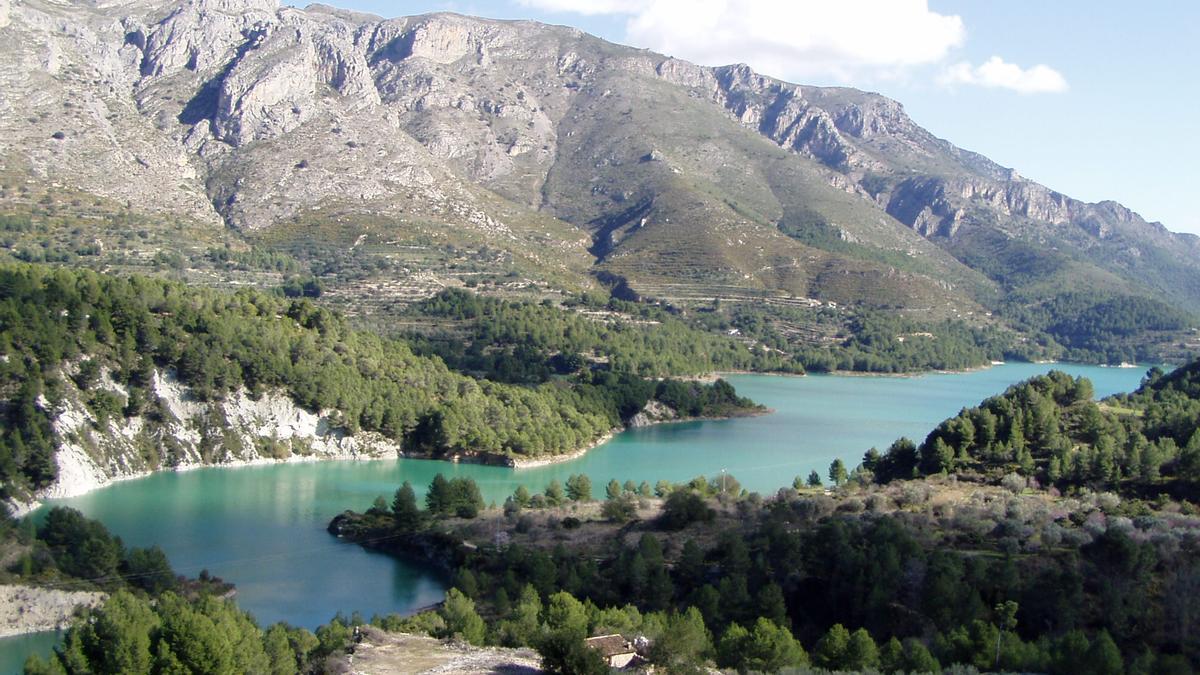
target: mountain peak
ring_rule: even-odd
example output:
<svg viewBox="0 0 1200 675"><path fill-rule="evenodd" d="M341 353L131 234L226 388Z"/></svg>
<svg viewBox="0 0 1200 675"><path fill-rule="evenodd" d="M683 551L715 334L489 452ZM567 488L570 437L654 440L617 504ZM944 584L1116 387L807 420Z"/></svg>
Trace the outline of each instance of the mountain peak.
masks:
<svg viewBox="0 0 1200 675"><path fill-rule="evenodd" d="M303 10L282 7L274 0L190 0L179 5L134 0L83 5L16 5L9 12L17 34L0 46L0 72L15 85L0 119L0 154L21 158L39 176L142 209L259 231L299 228L313 219L384 222L420 242L487 243L544 270L560 256L571 275L586 269L647 295L719 297L761 293L965 313L1009 290L1060 288L1064 275L1079 273L1124 293L1169 295L1189 307L1200 307L1196 240L1172 235L1115 203L1082 204L937 137L914 122L895 99L850 88L803 86L764 76L743 63L713 68L600 40L571 28L442 13L389 19L314 4ZM539 233L556 232L555 244L533 244ZM78 25L78 35L53 29Z"/></svg>

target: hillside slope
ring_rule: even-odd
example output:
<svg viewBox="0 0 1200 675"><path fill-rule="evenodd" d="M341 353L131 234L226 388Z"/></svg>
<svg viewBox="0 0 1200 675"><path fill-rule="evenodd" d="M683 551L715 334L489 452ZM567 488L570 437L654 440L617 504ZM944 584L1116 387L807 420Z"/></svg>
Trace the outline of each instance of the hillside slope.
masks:
<svg viewBox="0 0 1200 675"><path fill-rule="evenodd" d="M596 278L627 293L683 303L815 301L981 320L984 310L1041 305L1066 290L1157 297L1185 310L1200 311L1200 239L1168 232L1115 203L1082 204L937 138L911 121L897 102L858 90L799 86L764 77L741 65L710 68L607 42L569 28L441 14L387 20L317 5L301 10L262 0L192 0L180 4L143 0L63 5L42 0L5 1L0 146L5 178L0 207L20 215L66 199L63 190L124 205L127 211L205 229L214 242L233 238L294 257L313 268L348 305L410 300L485 274L512 275L510 285L574 289L594 287ZM12 239L23 246L39 241L21 233Z"/></svg>

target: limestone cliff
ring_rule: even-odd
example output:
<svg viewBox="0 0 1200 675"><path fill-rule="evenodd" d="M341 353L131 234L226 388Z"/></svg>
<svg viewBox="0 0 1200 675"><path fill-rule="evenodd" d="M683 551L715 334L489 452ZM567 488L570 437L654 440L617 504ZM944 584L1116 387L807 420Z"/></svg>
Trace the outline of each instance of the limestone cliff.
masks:
<svg viewBox="0 0 1200 675"><path fill-rule="evenodd" d="M337 459L370 459L400 456L400 447L379 434L366 432L351 435L337 427L333 413L314 413L299 407L282 392L268 392L255 399L242 389L218 401L198 401L169 373L155 372L152 389L154 398L144 415L101 418L82 402L84 397L69 378L64 378L62 397L55 406L43 397L38 404L54 412L53 428L58 442L56 457L58 476L55 482L35 495L37 499L75 496L119 480L143 476L159 470L183 470L205 466L227 466L264 463ZM125 396L124 389L105 374L98 387ZM34 504L15 504L17 512L28 510Z"/></svg>
<svg viewBox="0 0 1200 675"><path fill-rule="evenodd" d="M380 224L380 242L499 249L536 267L545 279L562 272L584 286L587 272L625 281L640 294L683 298L753 290L883 306L970 312L1013 285L1007 271L979 262L1002 260L991 248L1033 247L1070 260L1069 268L1109 280L1121 292L1161 295L1200 310L1200 239L1171 233L1112 202L1089 204L1072 199L934 136L911 120L897 101L854 89L801 86L762 76L743 64L712 68L609 43L569 28L441 14L387 19L315 5L301 11L270 0L119 0L64 3L47 0L0 0L0 161L20 180L72 187L121 202L132 210L247 231L287 229L291 241L331 223L346 230Z"/></svg>

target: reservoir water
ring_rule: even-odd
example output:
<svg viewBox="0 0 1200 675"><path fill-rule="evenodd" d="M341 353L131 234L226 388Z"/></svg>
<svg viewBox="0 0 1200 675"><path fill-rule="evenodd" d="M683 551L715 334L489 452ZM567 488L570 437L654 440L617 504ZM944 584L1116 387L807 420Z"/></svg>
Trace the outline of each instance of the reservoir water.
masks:
<svg viewBox="0 0 1200 675"><path fill-rule="evenodd" d="M44 658L48 657L61 637L60 633L53 631L0 638L0 674L16 674L22 672L24 663L29 655L36 654Z"/></svg>
<svg viewBox="0 0 1200 675"><path fill-rule="evenodd" d="M403 480L410 480L420 495L436 473L475 478L488 501L499 503L521 483L536 493L552 480L583 472L590 476L597 496L609 480L679 481L726 470L748 489L768 495L815 469L824 477L831 461L840 456L852 469L870 446L884 448L901 435L920 441L938 422L1026 378L1055 368L1092 379L1098 397L1136 389L1145 370L1066 365L1006 364L978 372L897 377L735 375L728 378L740 393L775 410L762 417L680 423L628 430L578 460L522 470L411 459L290 464L163 473L110 486L79 497L51 502L71 506L103 522L129 546L161 545L178 572L193 576L205 569L238 585L238 602L264 625L282 620L311 628L327 621L338 611L372 613L407 612L442 599L443 580L415 565L374 554L331 537L324 528L332 517L346 508L365 509L377 495L390 496ZM15 650L0 642L0 658Z"/></svg>

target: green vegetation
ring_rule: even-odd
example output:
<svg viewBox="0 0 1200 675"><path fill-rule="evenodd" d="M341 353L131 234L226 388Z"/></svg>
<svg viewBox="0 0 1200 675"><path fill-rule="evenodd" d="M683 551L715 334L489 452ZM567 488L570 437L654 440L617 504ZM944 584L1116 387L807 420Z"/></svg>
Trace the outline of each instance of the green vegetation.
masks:
<svg viewBox="0 0 1200 675"><path fill-rule="evenodd" d="M448 480L440 473L435 476L426 494L426 505L431 515L454 515L464 518L474 518L484 506L483 499L474 479L458 477ZM403 505L400 511L395 511L398 525L407 513Z"/></svg>
<svg viewBox="0 0 1200 675"><path fill-rule="evenodd" d="M861 312L851 320L847 329L849 336L833 350L813 349L799 351L798 358L811 370L827 371L836 370L894 373L928 370L960 370L986 365L991 361L1019 355L1013 351L1012 337L993 327L975 327L958 320L923 322L881 312Z"/></svg>
<svg viewBox="0 0 1200 675"><path fill-rule="evenodd" d="M113 593L100 609L82 611L49 661L33 656L25 663L26 675L105 673L136 675L156 673L210 673L214 674L257 673L292 674L307 672L325 656L342 649L351 632L346 623L336 621L313 632L279 623L263 632L249 614L238 609L234 603L206 594L190 600L168 591L150 600L122 590Z"/></svg>
<svg viewBox="0 0 1200 675"><path fill-rule="evenodd" d="M1139 391L1095 403L1091 382L1056 371L1030 379L940 424L919 446L904 438L895 442L884 455L869 452L862 466L879 482L943 473L983 473L995 477L1009 473L1036 479L1040 484L1066 488L1107 489L1150 496L1163 492L1194 499L1200 480L1200 360L1167 374L1152 368Z"/></svg>
<svg viewBox="0 0 1200 675"><path fill-rule="evenodd" d="M884 311L803 308L756 303L730 303L686 310L587 294L566 303L566 313L548 303L513 302L450 289L413 307L410 314L438 326L436 330L412 334L418 352L439 356L454 368L506 382L539 382L588 367L652 377L701 374L723 370L750 370L763 372L848 371L891 373L967 369L1005 358L1025 359L1047 355L1042 348L1018 345L1014 334L991 324L973 325L958 319L919 320Z"/></svg>
<svg viewBox="0 0 1200 675"><path fill-rule="evenodd" d="M38 526L29 518L18 522L5 517L0 525L0 553L7 562L6 569L0 572L0 581L71 589L112 591L123 589L154 595L170 591L192 596L202 592L225 593L231 588L222 581L203 572L200 580L190 580L175 574L164 552L156 546L145 548L127 548L98 521L86 518L79 511L64 507L54 507L48 511Z"/></svg>
<svg viewBox="0 0 1200 675"><path fill-rule="evenodd" d="M736 304L728 307L721 305L695 314L694 321L712 330L726 331L736 329L742 336L755 340L771 350L791 356L793 368L817 372L848 371L888 373L902 373L932 370L960 370L987 365L991 360L1032 358L1046 355L1043 350L1018 343L1015 334L992 323L971 324L959 319L921 320L885 311L861 309L809 308L768 305Z"/></svg>
<svg viewBox="0 0 1200 675"><path fill-rule="evenodd" d="M150 216L132 211L126 204L66 187L51 186L31 178L16 162L0 168L0 260L104 268L130 269L167 274L180 274L189 261L202 260L205 247L215 248L231 237L227 231L183 218Z"/></svg>
<svg viewBox="0 0 1200 675"><path fill-rule="evenodd" d="M612 299L604 303L588 295L574 305L592 315L526 302L513 302L451 289L415 306L412 313L420 317L453 322L452 329L416 341L418 353L438 355L455 370L474 372L499 381L532 383L543 382L557 374L571 374L590 367L645 377L706 374L721 370L789 370L786 360L775 354L749 349L741 342L694 328L660 307Z"/></svg>
<svg viewBox="0 0 1200 675"><path fill-rule="evenodd" d="M1122 362L1135 363L1157 359L1159 355L1152 342L1146 339L1148 334L1175 334L1196 324L1195 318L1158 300L1135 296L1115 296L1081 292L1060 294L1041 302L1025 305L1013 303L1003 312L1023 330L1035 335L1046 334L1063 347L1065 358L1074 361L1118 364Z"/></svg>
<svg viewBox="0 0 1200 675"><path fill-rule="evenodd" d="M405 343L349 328L344 318L305 299L290 299L246 289L233 293L194 288L156 278L107 276L88 271L13 265L0 268L0 392L5 402L0 438L0 477L4 496L27 494L54 481L56 440L50 423L64 396L63 378L71 376L102 426L119 416L146 415L152 419L170 415L157 405L153 385L156 370L173 372L201 400L219 399L243 386L255 397L270 389L284 390L298 405L313 411L333 411L348 432L376 431L414 451L436 456L485 453L513 456L536 456L569 452L593 441L640 410L653 396L685 415L728 414L751 406L723 382L711 385L670 381L654 382L610 371L582 372L573 381L559 380L535 386L516 386L475 379L452 372L438 359L415 355ZM125 388L126 396L95 384L108 377Z"/></svg>
<svg viewBox="0 0 1200 675"><path fill-rule="evenodd" d="M209 249L204 256L210 261L236 271L270 271L286 274L299 274L307 270L304 265L291 256L283 252L257 247L251 247L247 249L238 249L228 245L221 247L214 247Z"/></svg>
<svg viewBox="0 0 1200 675"><path fill-rule="evenodd" d="M387 514L339 516L343 535L395 552L440 550L439 559L457 566L455 585L439 617L406 619L407 627L431 626L435 635L461 634L476 644L537 647L552 672L590 672L580 649L584 636L613 633L649 638L651 646L642 654L659 667L679 672L712 664L741 671L815 667L831 670L936 672L952 664L992 670L1063 674L1079 672L1185 672L1200 659L1190 607L1199 602L1196 565L1189 554L1197 517L1178 513L1179 505L1157 512L1141 502L1096 497L1050 500L1044 493L1016 495L1003 488L979 488L948 512L937 492L957 490L954 482L911 482L882 488L854 480L833 495L787 489L766 500L741 490L731 476L718 476L665 487L662 503L610 485L606 505L630 499L660 513L654 520L608 523L581 515L523 514L520 507L488 513L472 534L445 521L396 536ZM457 539L505 531L504 545L460 548ZM560 537L548 534L574 525L583 534Z"/></svg>

